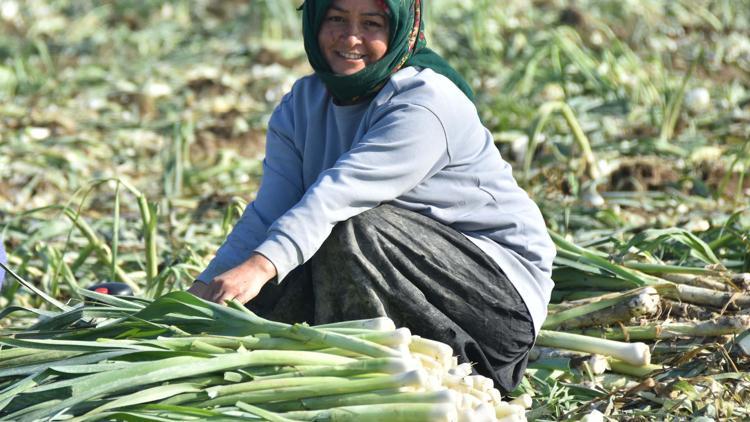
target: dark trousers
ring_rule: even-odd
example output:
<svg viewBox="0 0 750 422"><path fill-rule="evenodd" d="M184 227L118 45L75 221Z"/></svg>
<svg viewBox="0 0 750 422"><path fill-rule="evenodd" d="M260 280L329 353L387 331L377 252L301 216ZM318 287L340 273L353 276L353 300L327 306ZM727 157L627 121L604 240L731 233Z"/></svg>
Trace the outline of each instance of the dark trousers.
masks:
<svg viewBox="0 0 750 422"><path fill-rule="evenodd" d="M496 263L462 234L423 215L389 205L382 205L338 224L312 259L292 272L280 285L268 283L247 307L265 318L289 323L306 321L312 325L348 320L387 316L394 320L397 327L407 327L416 335L446 343L452 347L460 362L472 362L475 371L494 380L497 388L506 394L520 382L527 363L527 354L534 341L532 319L520 296Z"/></svg>

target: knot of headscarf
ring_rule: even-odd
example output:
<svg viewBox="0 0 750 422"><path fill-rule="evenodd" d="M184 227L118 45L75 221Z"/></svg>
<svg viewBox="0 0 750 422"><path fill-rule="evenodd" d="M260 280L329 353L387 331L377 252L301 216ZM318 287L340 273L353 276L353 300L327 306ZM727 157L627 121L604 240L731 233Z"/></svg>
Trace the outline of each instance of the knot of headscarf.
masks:
<svg viewBox="0 0 750 422"><path fill-rule="evenodd" d="M301 7L303 14L303 28L304 44L308 59L312 67L334 98L345 103L352 103L375 94L382 88L391 75L405 66L417 66L430 69L449 78L473 101L473 93L467 82L440 56L426 46L422 8L422 0L381 0L389 10L389 43L387 52L380 60L351 75L342 75L334 74L323 55L318 44L318 33L327 11L333 0L306 0Z"/></svg>

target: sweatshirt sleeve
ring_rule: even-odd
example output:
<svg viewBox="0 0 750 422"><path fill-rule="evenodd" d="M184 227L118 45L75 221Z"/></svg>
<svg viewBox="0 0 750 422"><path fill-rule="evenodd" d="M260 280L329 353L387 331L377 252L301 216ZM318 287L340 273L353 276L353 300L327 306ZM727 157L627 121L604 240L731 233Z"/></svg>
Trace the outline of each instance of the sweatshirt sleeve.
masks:
<svg viewBox="0 0 750 422"><path fill-rule="evenodd" d="M449 160L446 132L440 119L428 108L415 104L389 104L379 107L372 117L369 130L349 151L341 156L332 167L321 173L315 183L309 187L299 202L271 225L266 238L255 250L273 262L277 269L279 282L293 269L307 261L321 246L336 224L393 199L409 191L446 165Z"/></svg>
<svg viewBox="0 0 750 422"><path fill-rule="evenodd" d="M302 158L293 141L293 123L291 94L289 94L274 111L270 120L266 141L266 153L263 163L263 175L255 200L247 206L239 220L206 269L196 279L205 283L210 283L214 277L237 266L249 258L255 248L266 239L268 229L271 224L299 201L303 193Z"/></svg>

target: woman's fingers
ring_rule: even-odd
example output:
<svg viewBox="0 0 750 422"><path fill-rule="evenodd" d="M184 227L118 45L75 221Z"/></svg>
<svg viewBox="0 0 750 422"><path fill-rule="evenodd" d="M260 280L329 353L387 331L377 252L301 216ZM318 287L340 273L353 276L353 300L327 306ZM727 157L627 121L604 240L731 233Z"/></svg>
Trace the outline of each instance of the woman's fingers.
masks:
<svg viewBox="0 0 750 422"><path fill-rule="evenodd" d="M206 290L207 292L209 286L206 284L200 281L196 280L187 291L187 292L192 294L196 296L197 297L205 299L204 295L205 295Z"/></svg>
<svg viewBox="0 0 750 422"><path fill-rule="evenodd" d="M242 295L244 282L237 277L229 278L220 277L215 278L211 284L212 289L207 295L209 300L216 303L223 304L228 301Z"/></svg>
<svg viewBox="0 0 750 422"><path fill-rule="evenodd" d="M257 293L254 294L252 288L248 288L238 294L234 299L243 304L247 303L248 302L253 298L255 297Z"/></svg>
<svg viewBox="0 0 750 422"><path fill-rule="evenodd" d="M224 291L220 293L219 293L214 301L215 302L226 306L226 302L235 298L235 293L231 292Z"/></svg>
<svg viewBox="0 0 750 422"><path fill-rule="evenodd" d="M276 274L275 266L271 262L261 255L254 255L244 263L229 270L215 277L209 285L203 295L203 298L219 304L224 304L228 301L234 299L244 304L252 299L257 295L264 284L273 278Z"/></svg>
<svg viewBox="0 0 750 422"><path fill-rule="evenodd" d="M234 299L244 303L253 297L248 297L246 290L244 286L248 284L240 280L228 279L222 275L215 278L209 285L196 280L191 287L186 291L198 297L217 303L223 304L228 301Z"/></svg>
<svg viewBox="0 0 750 422"><path fill-rule="evenodd" d="M231 281L220 279L214 279L210 287L214 287L210 294L210 298L206 299L217 303L224 304L228 301L233 299L243 304L247 303L255 297L265 283L257 279L243 280L237 280Z"/></svg>
<svg viewBox="0 0 750 422"><path fill-rule="evenodd" d="M225 290L224 281L218 277L213 280L211 284L211 288L209 292L207 292L207 297L206 299L216 303L223 303L221 300L225 294Z"/></svg>

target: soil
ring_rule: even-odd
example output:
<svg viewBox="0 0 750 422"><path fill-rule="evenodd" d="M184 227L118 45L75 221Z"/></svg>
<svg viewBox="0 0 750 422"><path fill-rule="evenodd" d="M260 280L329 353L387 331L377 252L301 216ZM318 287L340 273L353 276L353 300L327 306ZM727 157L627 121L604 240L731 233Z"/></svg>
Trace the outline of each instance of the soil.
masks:
<svg viewBox="0 0 750 422"><path fill-rule="evenodd" d="M199 159L210 159L216 156L220 149L227 149L234 150L241 156L249 158L256 158L260 157L264 154L265 146L265 131L253 130L237 135L233 135L231 126L222 124L216 124L205 128L196 132L196 142L191 145L190 156Z"/></svg>
<svg viewBox="0 0 750 422"><path fill-rule="evenodd" d="M678 170L673 162L655 157L638 157L624 160L621 164L610 176L610 181L603 189L607 191L662 191L666 188L674 188L682 190L687 193L708 196L721 189L721 196L728 198L736 196L738 191L747 191L750 187L750 175L741 178L741 173L735 172L728 175L728 169L725 163L717 161L704 161L690 166L684 171Z"/></svg>
<svg viewBox="0 0 750 422"><path fill-rule="evenodd" d="M617 170L611 174L609 183L605 190L612 191L658 191L670 186L675 186L679 180L681 175L675 170L672 164L661 158L653 157L636 157L638 158L628 159L623 161Z"/></svg>
<svg viewBox="0 0 750 422"><path fill-rule="evenodd" d="M746 174L744 178L741 178L741 173L735 172L728 174L728 170L725 164L720 162L712 162L704 161L699 164L696 169L702 181L713 191L720 189L723 185L721 196L729 198L737 196L738 191L743 192L750 190L750 174Z"/></svg>

